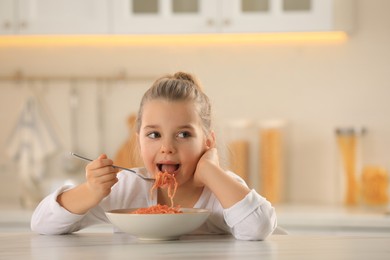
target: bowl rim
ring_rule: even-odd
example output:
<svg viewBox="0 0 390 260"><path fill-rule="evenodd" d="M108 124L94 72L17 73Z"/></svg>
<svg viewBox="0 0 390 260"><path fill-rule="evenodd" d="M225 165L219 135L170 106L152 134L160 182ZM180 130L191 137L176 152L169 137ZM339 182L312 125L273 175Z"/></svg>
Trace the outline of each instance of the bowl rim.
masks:
<svg viewBox="0 0 390 260"><path fill-rule="evenodd" d="M153 214L135 214L131 212L139 208L130 208L126 209L118 209L110 210L105 212L107 217L113 226L116 226L120 231L134 236L142 240L176 240L181 236L191 232L203 224L209 218L211 211L207 209L197 208L179 208L184 211L184 213L176 214L171 213ZM169 228L167 232L165 227L174 225L175 227L180 222L182 227L177 230L174 228ZM132 222L136 221L132 224L126 224ZM148 228L139 228L142 226L146 227ZM136 226L133 225L137 222ZM165 223L162 226L161 223ZM153 228L153 231L149 230Z"/></svg>
<svg viewBox="0 0 390 260"><path fill-rule="evenodd" d="M165 213L149 214L145 214L131 213L134 211L140 208L145 208L143 207L139 207L137 208L132 208L116 209L105 211L106 214L125 215L139 216L143 216L154 215L154 216L159 215L180 215L184 213L187 214L210 214L210 210L202 208L178 208L184 212L182 213Z"/></svg>

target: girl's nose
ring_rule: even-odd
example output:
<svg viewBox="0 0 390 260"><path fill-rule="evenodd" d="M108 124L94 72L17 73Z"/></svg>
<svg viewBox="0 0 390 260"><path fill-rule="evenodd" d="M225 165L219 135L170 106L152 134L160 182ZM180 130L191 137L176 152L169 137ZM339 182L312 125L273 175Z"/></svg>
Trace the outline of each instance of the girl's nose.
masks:
<svg viewBox="0 0 390 260"><path fill-rule="evenodd" d="M171 141L165 141L164 143L163 141L161 148L161 152L167 154L171 154L175 152L175 150L174 146Z"/></svg>

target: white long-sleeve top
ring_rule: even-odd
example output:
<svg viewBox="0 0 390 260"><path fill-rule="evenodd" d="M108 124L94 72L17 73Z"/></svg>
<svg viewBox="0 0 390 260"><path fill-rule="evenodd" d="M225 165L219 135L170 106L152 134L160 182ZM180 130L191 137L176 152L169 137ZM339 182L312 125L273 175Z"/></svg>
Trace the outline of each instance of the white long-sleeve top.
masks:
<svg viewBox="0 0 390 260"><path fill-rule="evenodd" d="M150 197L150 192L153 182L145 181L131 173L124 171L118 173L119 181L113 186L110 194L102 200L100 204L83 215L73 214L57 203L57 196L73 186L63 186L42 200L33 213L31 221L31 227L33 231L43 234L63 234L75 232L89 226L109 222L104 212L116 209L123 209L144 207L148 207L157 204L157 191L154 189L154 194ZM244 240L263 240L273 232L277 225L276 214L274 209L270 203L263 197L258 194L255 190L251 190L245 197L230 208L224 209L213 193L205 186L200 197L193 207L208 209L211 213L205 224L193 233L217 234L230 233L237 239ZM227 173L231 175L240 182L246 185L243 179L229 171ZM145 168L139 168L140 174L145 174Z"/></svg>

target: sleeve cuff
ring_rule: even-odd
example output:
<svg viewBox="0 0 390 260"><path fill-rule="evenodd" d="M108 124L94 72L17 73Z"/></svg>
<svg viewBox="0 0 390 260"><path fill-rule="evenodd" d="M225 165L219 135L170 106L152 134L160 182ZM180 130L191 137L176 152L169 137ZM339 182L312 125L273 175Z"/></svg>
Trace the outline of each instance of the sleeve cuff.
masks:
<svg viewBox="0 0 390 260"><path fill-rule="evenodd" d="M253 188L243 199L235 204L231 207L224 210L223 212L225 220L228 226L232 228L233 227L238 223L240 222L257 209L265 200L262 196L260 196Z"/></svg>
<svg viewBox="0 0 390 260"><path fill-rule="evenodd" d="M50 204L51 212L56 212L59 214L58 215L66 217L67 220L74 219L72 220L77 220L81 219L84 215L81 215L75 214L69 211L60 205L57 201L57 197L62 193L74 187L73 185L64 185L52 193L51 203Z"/></svg>

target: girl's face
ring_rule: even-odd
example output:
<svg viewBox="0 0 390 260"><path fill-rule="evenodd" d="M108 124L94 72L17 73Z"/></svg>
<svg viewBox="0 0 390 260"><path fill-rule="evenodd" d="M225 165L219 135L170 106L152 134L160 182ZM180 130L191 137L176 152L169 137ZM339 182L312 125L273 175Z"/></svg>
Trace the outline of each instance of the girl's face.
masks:
<svg viewBox="0 0 390 260"><path fill-rule="evenodd" d="M152 100L144 104L143 110L142 121L138 137L141 155L145 166L149 172L155 174L160 171L166 171L175 175L179 185L186 182L192 178L197 166L198 161L205 151L212 145L214 141L211 137L207 138L203 132L201 122L195 106L193 102L181 101Z"/></svg>

